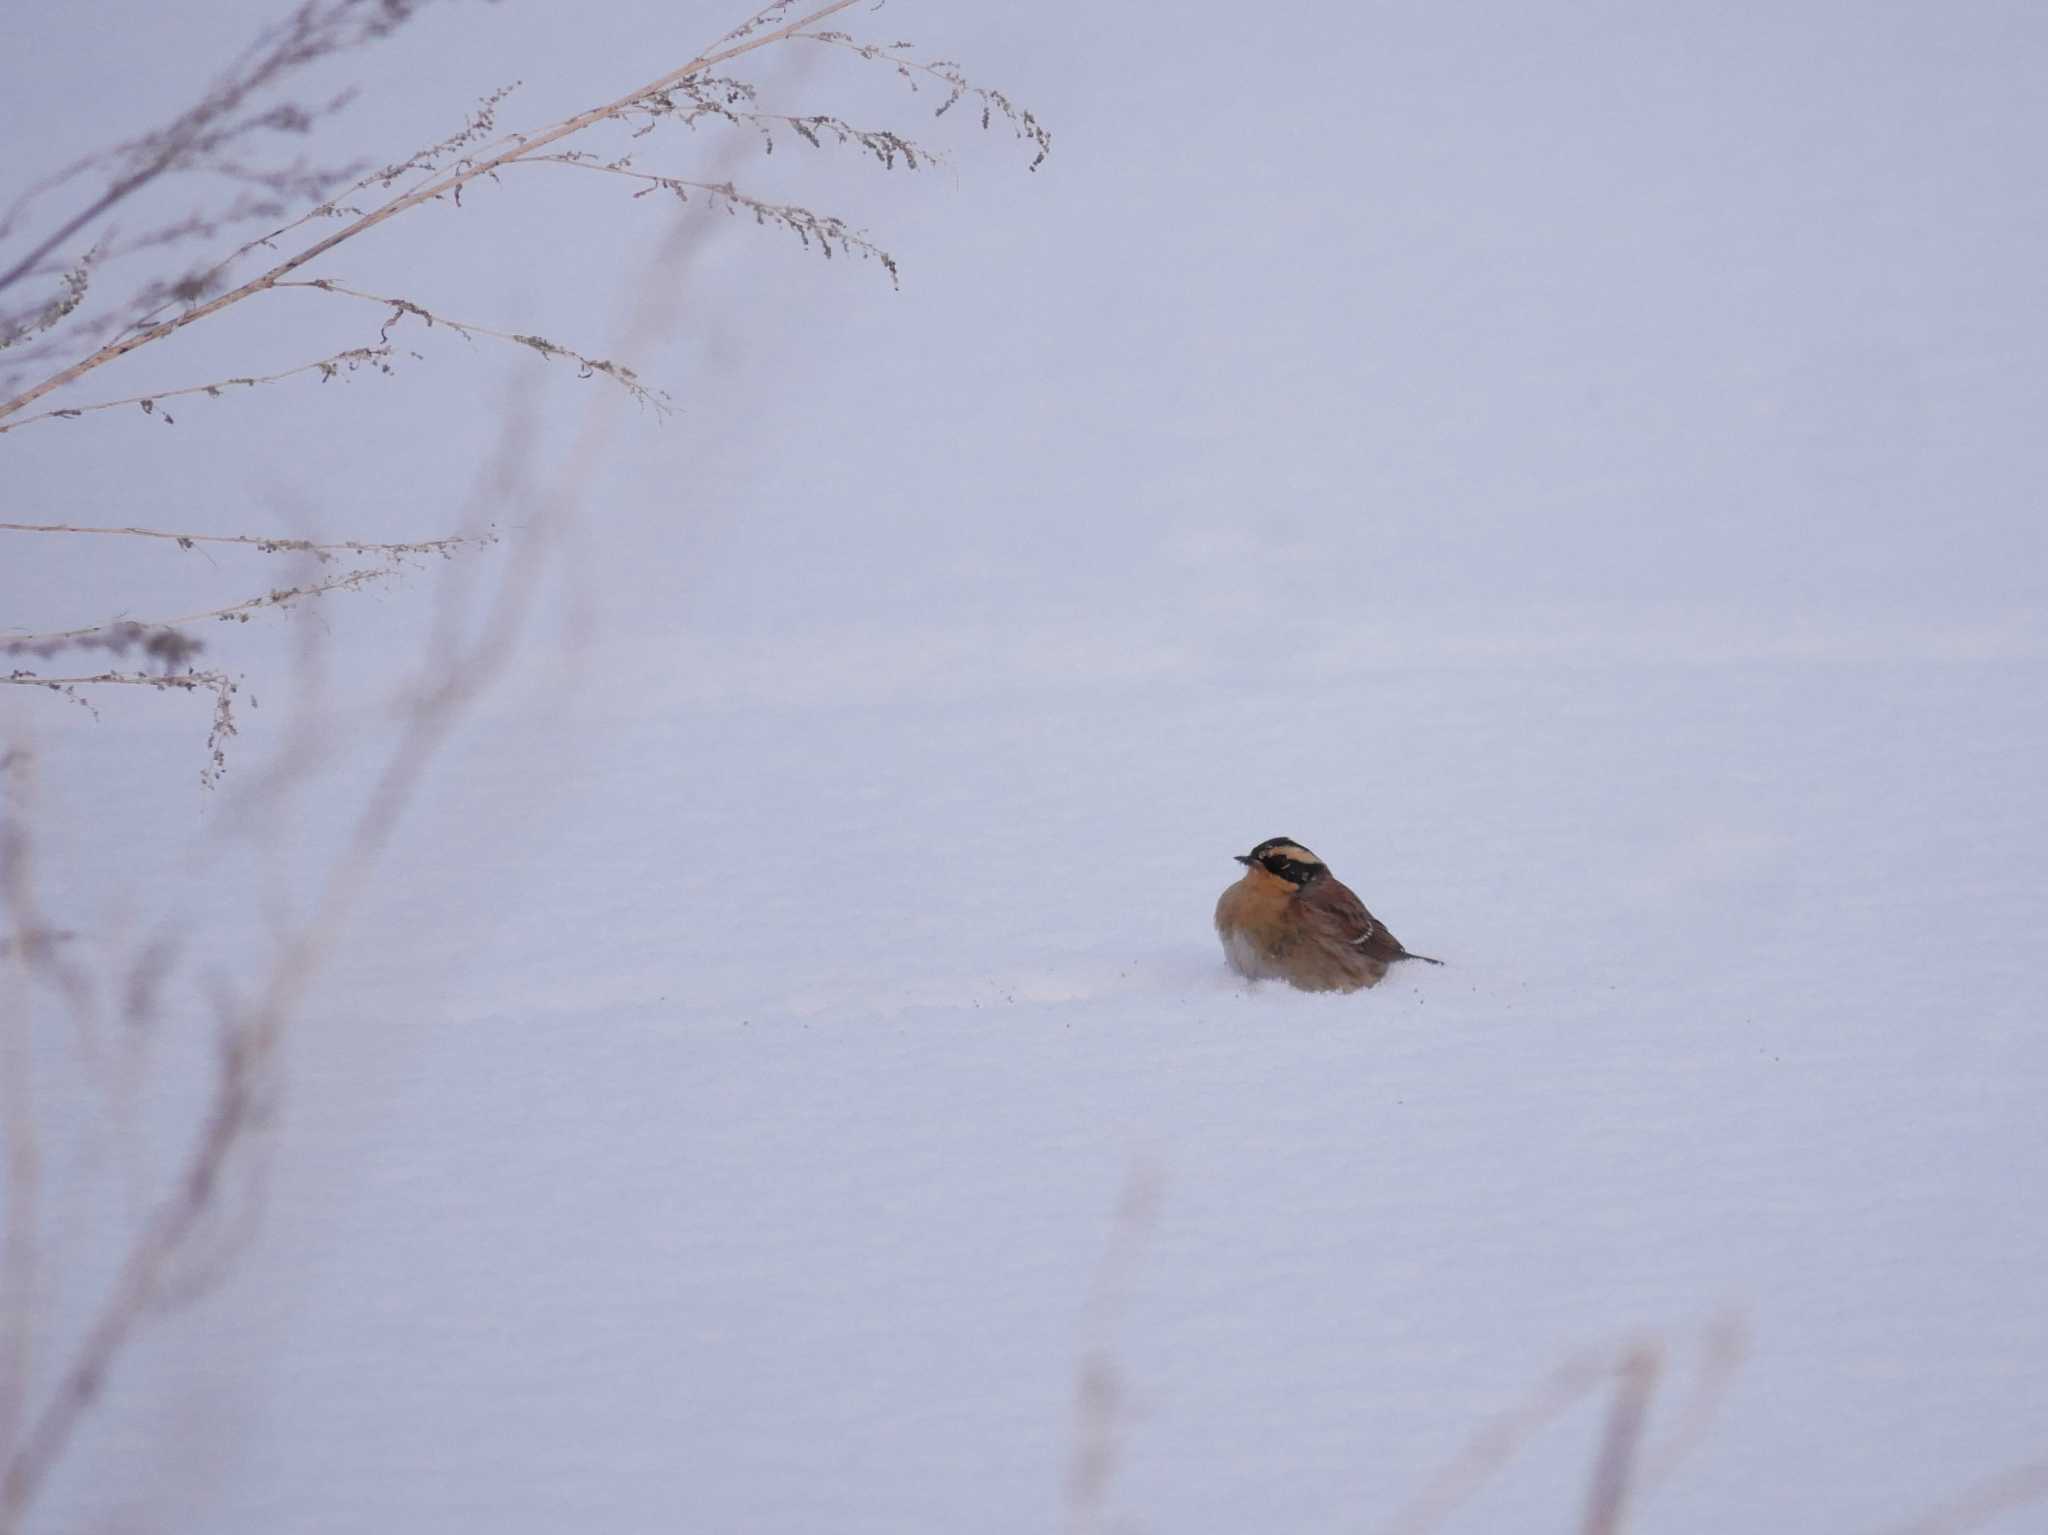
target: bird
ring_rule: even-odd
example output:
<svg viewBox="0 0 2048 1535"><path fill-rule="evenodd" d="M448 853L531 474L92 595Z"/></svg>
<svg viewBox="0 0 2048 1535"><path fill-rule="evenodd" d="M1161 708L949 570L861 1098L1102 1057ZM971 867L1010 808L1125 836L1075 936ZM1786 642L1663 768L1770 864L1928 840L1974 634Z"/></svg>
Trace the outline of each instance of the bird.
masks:
<svg viewBox="0 0 2048 1535"><path fill-rule="evenodd" d="M1441 960L1411 952L1371 914L1351 889L1334 877L1320 857L1290 837L1274 837L1235 857L1247 872L1225 890L1216 904L1215 924L1230 967L1249 979L1278 978L1301 990L1350 992L1378 984L1393 963L1413 959L1440 966Z"/></svg>

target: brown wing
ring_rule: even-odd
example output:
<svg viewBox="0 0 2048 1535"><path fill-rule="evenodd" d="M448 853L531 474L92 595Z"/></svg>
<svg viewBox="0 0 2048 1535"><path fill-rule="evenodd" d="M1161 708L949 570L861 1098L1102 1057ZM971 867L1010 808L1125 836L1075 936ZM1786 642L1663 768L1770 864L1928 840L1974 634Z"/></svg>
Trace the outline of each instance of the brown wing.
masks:
<svg viewBox="0 0 2048 1535"><path fill-rule="evenodd" d="M1413 954L1369 912L1354 892L1333 877L1326 877L1305 890L1300 898L1305 913L1331 940L1343 943L1370 960L1385 964L1402 959L1427 957Z"/></svg>

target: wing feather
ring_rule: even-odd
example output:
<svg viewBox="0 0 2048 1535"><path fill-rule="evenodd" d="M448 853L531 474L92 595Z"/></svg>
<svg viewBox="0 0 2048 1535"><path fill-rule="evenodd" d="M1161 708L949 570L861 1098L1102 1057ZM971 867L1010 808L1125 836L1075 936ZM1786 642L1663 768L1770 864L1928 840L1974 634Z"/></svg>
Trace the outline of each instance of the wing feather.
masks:
<svg viewBox="0 0 2048 1535"><path fill-rule="evenodd" d="M1412 954L1364 905L1354 892L1333 877L1325 877L1303 892L1301 900L1305 916L1333 941L1347 945L1368 959L1385 965L1401 959L1428 957Z"/></svg>

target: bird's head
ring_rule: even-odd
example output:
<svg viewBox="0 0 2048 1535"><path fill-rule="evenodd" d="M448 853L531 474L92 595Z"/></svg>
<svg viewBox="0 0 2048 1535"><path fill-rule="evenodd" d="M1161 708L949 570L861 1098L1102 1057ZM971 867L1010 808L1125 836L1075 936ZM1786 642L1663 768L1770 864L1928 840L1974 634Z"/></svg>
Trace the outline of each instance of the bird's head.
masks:
<svg viewBox="0 0 2048 1535"><path fill-rule="evenodd" d="M1327 866L1312 852L1290 838L1276 837L1260 843L1247 854L1237 856L1236 861L1247 866L1252 879L1268 878L1299 888L1328 873Z"/></svg>

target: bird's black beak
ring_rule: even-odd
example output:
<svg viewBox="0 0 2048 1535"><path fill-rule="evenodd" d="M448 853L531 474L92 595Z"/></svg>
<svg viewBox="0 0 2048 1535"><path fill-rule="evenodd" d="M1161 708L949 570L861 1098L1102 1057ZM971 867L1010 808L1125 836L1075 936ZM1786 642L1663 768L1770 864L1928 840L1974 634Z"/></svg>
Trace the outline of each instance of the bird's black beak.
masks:
<svg viewBox="0 0 2048 1535"><path fill-rule="evenodd" d="M1234 860L1249 867L1255 862L1254 858L1248 854L1246 855L1236 855Z"/></svg>

